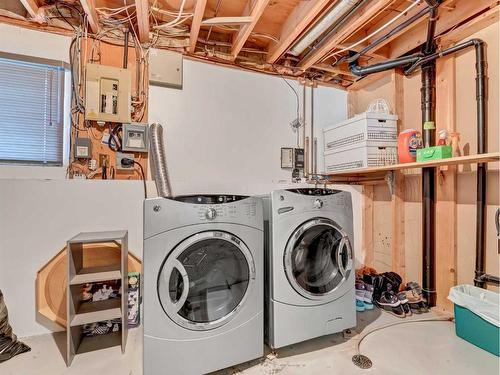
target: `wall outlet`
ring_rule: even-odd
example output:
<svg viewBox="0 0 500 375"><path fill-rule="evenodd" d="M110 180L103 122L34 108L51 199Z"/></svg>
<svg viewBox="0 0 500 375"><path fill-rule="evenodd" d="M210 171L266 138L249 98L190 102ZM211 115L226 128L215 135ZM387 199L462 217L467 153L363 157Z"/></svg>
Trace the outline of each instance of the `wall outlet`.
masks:
<svg viewBox="0 0 500 375"><path fill-rule="evenodd" d="M118 170L132 170L134 169L134 165L133 164L130 166L122 166L121 162L122 158L128 158L134 160L134 154L130 153L126 153L116 152L116 162L115 169Z"/></svg>

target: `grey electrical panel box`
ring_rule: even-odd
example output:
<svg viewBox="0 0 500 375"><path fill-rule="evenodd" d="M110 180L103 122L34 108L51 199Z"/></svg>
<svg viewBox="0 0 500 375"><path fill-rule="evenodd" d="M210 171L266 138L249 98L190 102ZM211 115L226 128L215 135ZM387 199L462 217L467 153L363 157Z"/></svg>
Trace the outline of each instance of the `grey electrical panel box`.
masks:
<svg viewBox="0 0 500 375"><path fill-rule="evenodd" d="M122 144L122 151L143 152L148 152L148 128L147 124L135 123L124 123L122 126L122 135L123 139Z"/></svg>
<svg viewBox="0 0 500 375"><path fill-rule="evenodd" d="M106 122L118 122L122 123L131 121L131 74L130 70L96 64L86 64L86 71L85 94L85 119Z"/></svg>
<svg viewBox="0 0 500 375"><path fill-rule="evenodd" d="M90 159L92 154L91 152L92 148L91 140L88 138L76 138L74 144L74 157L77 159Z"/></svg>
<svg viewBox="0 0 500 375"><path fill-rule="evenodd" d="M170 51L162 50L151 48L149 51L149 64L148 68L149 72L149 84L153 86L169 87L172 88L182 89L183 81L183 58L182 54Z"/></svg>

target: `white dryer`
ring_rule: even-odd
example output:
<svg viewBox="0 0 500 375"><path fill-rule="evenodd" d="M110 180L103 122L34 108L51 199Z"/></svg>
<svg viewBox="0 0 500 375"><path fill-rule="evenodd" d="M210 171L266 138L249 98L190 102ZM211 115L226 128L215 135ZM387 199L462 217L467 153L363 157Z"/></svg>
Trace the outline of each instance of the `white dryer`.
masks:
<svg viewBox="0 0 500 375"><path fill-rule="evenodd" d="M255 198L229 195L197 195L171 198L149 199L145 201L144 242L144 353L143 357L144 375L185 374L203 374L263 356L263 281L264 269L262 200Z"/></svg>
<svg viewBox="0 0 500 375"><path fill-rule="evenodd" d="M269 195L263 197L264 203L266 261L266 341L271 348L278 348L317 337L341 331L356 326L355 297L355 278L353 252L351 245L353 241L353 222L351 196L349 192L326 189L291 189L274 191Z"/></svg>

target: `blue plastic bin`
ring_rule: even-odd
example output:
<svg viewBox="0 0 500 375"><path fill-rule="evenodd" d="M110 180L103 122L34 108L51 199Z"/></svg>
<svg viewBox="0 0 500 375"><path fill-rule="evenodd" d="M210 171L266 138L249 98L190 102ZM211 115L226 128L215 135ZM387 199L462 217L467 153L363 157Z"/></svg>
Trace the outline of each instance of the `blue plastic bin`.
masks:
<svg viewBox="0 0 500 375"><path fill-rule="evenodd" d="M500 356L500 338L499 317L500 313L499 294L494 292L469 285L460 285L450 289L450 293L448 297L454 304L456 334L463 339L497 356Z"/></svg>

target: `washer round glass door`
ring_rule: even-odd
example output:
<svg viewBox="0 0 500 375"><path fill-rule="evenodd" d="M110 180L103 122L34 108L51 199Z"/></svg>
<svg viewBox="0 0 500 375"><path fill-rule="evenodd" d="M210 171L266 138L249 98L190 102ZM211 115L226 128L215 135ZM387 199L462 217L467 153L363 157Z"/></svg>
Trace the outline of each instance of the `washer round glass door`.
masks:
<svg viewBox="0 0 500 375"><path fill-rule="evenodd" d="M219 327L229 322L243 305L255 280L255 269L252 256L248 248L239 238L226 232L218 231L209 231L199 233L187 238L174 248L164 261L159 274L157 284L159 300L165 313L175 322L183 327L194 330L207 330Z"/></svg>
<svg viewBox="0 0 500 375"><path fill-rule="evenodd" d="M353 259L351 246L347 234L331 220L320 218L305 222L295 230L288 241L284 255L284 266L287 277L293 288L300 294L308 299L327 300L334 291L338 289L349 276L353 266Z"/></svg>

